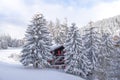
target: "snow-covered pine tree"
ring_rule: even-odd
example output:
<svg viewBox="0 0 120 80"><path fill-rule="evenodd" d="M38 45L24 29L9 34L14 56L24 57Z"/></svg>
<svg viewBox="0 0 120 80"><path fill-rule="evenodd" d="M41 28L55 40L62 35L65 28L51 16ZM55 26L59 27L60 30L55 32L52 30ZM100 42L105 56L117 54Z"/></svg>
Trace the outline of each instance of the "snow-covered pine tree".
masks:
<svg viewBox="0 0 120 80"><path fill-rule="evenodd" d="M117 50L112 54L116 54L114 55L113 59L114 59L112 63L114 75L113 78L116 78L116 80L120 80L120 39L119 37L119 40L118 40L116 45L119 45L117 46L115 46L115 50ZM118 35L120 36L120 34ZM117 53L115 53L115 52L116 52Z"/></svg>
<svg viewBox="0 0 120 80"><path fill-rule="evenodd" d="M61 44L62 42L60 37L60 33L61 27L59 19L56 19L55 27L54 30L55 28L54 32L55 30L54 40L56 44Z"/></svg>
<svg viewBox="0 0 120 80"><path fill-rule="evenodd" d="M38 67L41 68L49 67L51 65L48 62L48 60L52 59L52 56L50 52L50 48L51 42L50 38L49 33L47 30L46 25L46 21L43 16L42 14L36 14L33 18L32 22L31 20L31 26L30 24L26 32L27 33L26 36L26 43L24 47L23 48L20 62L25 66L33 65L33 67L38 68Z"/></svg>
<svg viewBox="0 0 120 80"><path fill-rule="evenodd" d="M85 76L84 74L84 78L88 79L89 74L90 75L92 68L92 64L90 60L89 60L84 46L82 46L82 55L80 55L80 59L79 57L80 61L79 66L80 64L82 71L83 69Z"/></svg>
<svg viewBox="0 0 120 80"><path fill-rule="evenodd" d="M53 23L51 20L48 24L48 28L53 38L54 43L59 44L64 44L67 36L66 36L68 31L67 20L66 18L65 21L61 24L59 20L60 19L56 19L56 23Z"/></svg>
<svg viewBox="0 0 120 80"><path fill-rule="evenodd" d="M82 46L81 42L82 43L80 39L80 35L79 34L76 26L74 25L76 24L72 24L72 25L69 30L68 33L68 34L65 44L65 53L66 51L65 56L65 61L66 67L65 72L66 72L70 73L75 74L76 71L75 70L77 66L78 62L77 61L78 54L82 53L81 52L81 48Z"/></svg>
<svg viewBox="0 0 120 80"><path fill-rule="evenodd" d="M107 76L106 74L107 79L105 80L120 80L120 52L118 48L114 45L114 40L113 42L112 36L110 36L108 42L108 48L107 46L108 49L107 50L108 52L106 56L107 62Z"/></svg>
<svg viewBox="0 0 120 80"><path fill-rule="evenodd" d="M1 40L1 48L3 49L7 49L8 48L8 44L6 40L2 39L4 40Z"/></svg>
<svg viewBox="0 0 120 80"><path fill-rule="evenodd" d="M120 65L120 58L119 60L120 55L119 48L118 51L114 44L114 41L112 39L112 35L111 35L107 33L103 33L101 40L103 40L101 42L102 44L101 45L100 54L98 56L98 60L96 68L97 71L96 76L97 74L97 79L100 80L119 80L120 78L119 76L120 72L119 73L120 68L119 63Z"/></svg>
<svg viewBox="0 0 120 80"><path fill-rule="evenodd" d="M96 66L96 78L99 80L107 80L107 63L108 65L107 60L107 56L111 54L109 53L113 53L114 49L114 48L111 47L114 45L111 45L110 36L110 34L108 33L106 33L102 31L101 41L100 50L100 54L99 52Z"/></svg>
<svg viewBox="0 0 120 80"><path fill-rule="evenodd" d="M85 49L84 49L86 53L89 60L91 61L92 69L88 77L90 79L88 80L93 80L93 79L95 76L95 71L97 59L97 57L100 51L99 47L100 45L100 35L97 30L98 30L98 28L93 26L93 22L90 22L88 25L86 31L85 29L85 34L83 36L83 42Z"/></svg>
<svg viewBox="0 0 120 80"><path fill-rule="evenodd" d="M55 25L52 21L50 21L47 26L50 33L52 37L52 40L54 40L56 34Z"/></svg>
<svg viewBox="0 0 120 80"><path fill-rule="evenodd" d="M117 45L117 47L115 46L117 48L116 59L116 75L118 80L120 80L120 32L119 35L119 40L117 42L118 47Z"/></svg>
<svg viewBox="0 0 120 80"><path fill-rule="evenodd" d="M61 24L59 36L61 40L60 39L62 45L63 44L64 44L67 37L68 30L67 19L65 17L65 21Z"/></svg>
<svg viewBox="0 0 120 80"><path fill-rule="evenodd" d="M76 28L75 24L71 24L73 25L69 28L67 39L65 45L65 49L64 49L66 53L65 54L65 63L66 65L65 72L73 74L78 75L85 78L88 73L87 71L89 71L89 69L87 65L89 65L89 62L86 56L86 54L85 56L83 52L82 54L82 40L80 39L82 39L79 33L79 31L77 27Z"/></svg>

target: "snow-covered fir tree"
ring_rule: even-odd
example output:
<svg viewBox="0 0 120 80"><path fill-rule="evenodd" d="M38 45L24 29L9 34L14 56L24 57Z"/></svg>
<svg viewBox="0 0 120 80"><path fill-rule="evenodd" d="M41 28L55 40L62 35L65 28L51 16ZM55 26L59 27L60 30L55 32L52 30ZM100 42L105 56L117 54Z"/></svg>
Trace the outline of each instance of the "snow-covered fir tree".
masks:
<svg viewBox="0 0 120 80"><path fill-rule="evenodd" d="M59 19L56 19L55 27L54 30L55 28L54 32L55 30L54 40L56 44L61 44L62 42L60 36L60 32L61 28L59 27L61 27Z"/></svg>
<svg viewBox="0 0 120 80"><path fill-rule="evenodd" d="M100 51L99 47L100 45L100 35L97 30L99 30L97 28L93 26L93 22L90 22L88 25L88 26L84 33L85 33L83 36L83 42L85 49L84 49L86 53L89 60L91 61L92 69L88 77L91 78L88 80L93 80L93 79L95 76L95 71L97 59L97 57Z"/></svg>
<svg viewBox="0 0 120 80"><path fill-rule="evenodd" d="M0 46L1 49L6 49L10 46L9 45L8 46L10 39L11 41L10 36L6 35L0 35L0 44L1 48Z"/></svg>
<svg viewBox="0 0 120 80"><path fill-rule="evenodd" d="M12 39L11 36L7 35L3 34L5 35L0 35L0 49L8 49L10 47L19 47L23 45L24 43L22 39Z"/></svg>
<svg viewBox="0 0 120 80"><path fill-rule="evenodd" d="M119 49L116 48L114 44L114 41L112 39L112 35L109 34L104 32L101 39L101 43L100 54L98 56L98 60L96 66L96 72L97 70L96 75L98 80L119 80L120 78L119 76L120 72L119 73L120 68L119 63L120 65L120 58L119 60L120 54Z"/></svg>
<svg viewBox="0 0 120 80"><path fill-rule="evenodd" d="M50 67L50 65L48 61L48 60L52 59L52 56L50 52L51 40L49 39L51 39L48 30L47 32L46 21L44 18L42 14L36 14L33 18L32 22L31 20L31 26L30 24L26 32L27 33L26 36L26 43L22 51L21 59L20 62L25 66L33 65L33 67L38 68L38 67L41 68Z"/></svg>
<svg viewBox="0 0 120 80"><path fill-rule="evenodd" d="M56 19L56 23L54 23L51 21L49 22L48 27L49 30L55 43L58 44L64 44L67 36L66 36L68 31L67 20L66 18L65 21L61 24L59 19Z"/></svg>
<svg viewBox="0 0 120 80"><path fill-rule="evenodd" d="M67 37L68 30L67 19L65 17L65 21L61 24L59 36L61 40L60 39L62 45L63 44L64 44Z"/></svg>
<svg viewBox="0 0 120 80"><path fill-rule="evenodd" d="M119 36L119 40L118 40L116 45L117 45L119 46L115 46L115 50L117 50L112 54L115 54L113 58L113 62L111 63L113 63L112 67L113 65L113 70L114 76L112 77L117 79L115 80L120 80L120 38ZM119 35L120 37L120 34Z"/></svg>
<svg viewBox="0 0 120 80"><path fill-rule="evenodd" d="M1 42L0 46L1 44L1 49L7 49L8 48L8 44L6 40L4 40L4 39L0 41Z"/></svg>
<svg viewBox="0 0 120 80"><path fill-rule="evenodd" d="M84 53L82 53L82 40L80 39L82 39L79 33L79 31L77 27L76 28L75 24L71 24L73 25L69 28L67 39L65 43L65 49L64 49L66 53L65 54L65 63L66 65L65 72L73 74L78 75L85 78L89 71L89 67L88 66L90 62L89 61Z"/></svg>
<svg viewBox="0 0 120 80"><path fill-rule="evenodd" d="M114 48L111 47L114 45L111 45L110 36L111 35L102 31L101 41L100 50L100 54L99 52L96 66L96 78L99 80L107 80L107 73L108 75L107 70L107 56L111 54L109 53L113 53L114 49Z"/></svg>
<svg viewBox="0 0 120 80"><path fill-rule="evenodd" d="M107 51L108 49L108 52L106 56L107 60L107 76L106 74L107 79L105 80L120 80L120 54L119 47L117 47L119 48L115 47L113 39L112 40L110 36L110 40L109 38L108 43L109 45Z"/></svg>
<svg viewBox="0 0 120 80"><path fill-rule="evenodd" d="M56 34L55 25L51 20L50 23L49 21L47 26L50 33L52 37L52 40L54 40Z"/></svg>

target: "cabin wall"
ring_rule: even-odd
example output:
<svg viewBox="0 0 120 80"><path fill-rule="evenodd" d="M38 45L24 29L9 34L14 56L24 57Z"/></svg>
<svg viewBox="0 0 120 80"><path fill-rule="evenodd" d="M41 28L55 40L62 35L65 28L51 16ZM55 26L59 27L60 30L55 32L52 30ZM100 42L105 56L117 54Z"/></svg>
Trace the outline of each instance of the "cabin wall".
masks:
<svg viewBox="0 0 120 80"><path fill-rule="evenodd" d="M65 63L64 58L64 50L63 52L64 48L63 46L60 47L50 52L54 55L52 56L54 56L52 61L48 61L50 62L53 67L54 65L54 68L65 68L64 61Z"/></svg>

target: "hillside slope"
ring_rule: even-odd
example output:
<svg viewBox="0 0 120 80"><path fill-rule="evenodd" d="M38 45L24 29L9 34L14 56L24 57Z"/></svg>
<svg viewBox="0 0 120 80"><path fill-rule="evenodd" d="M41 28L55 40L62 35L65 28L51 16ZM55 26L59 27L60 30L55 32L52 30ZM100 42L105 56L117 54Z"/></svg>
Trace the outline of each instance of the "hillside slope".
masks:
<svg viewBox="0 0 120 80"><path fill-rule="evenodd" d="M94 27L98 27L100 32L101 32L102 29L103 31L106 32L113 34L113 35L118 33L119 32L120 34L120 15L119 15L117 16L116 16L105 19L94 22L92 26ZM84 30L90 26L88 25L85 26L80 29L81 33L84 33Z"/></svg>
<svg viewBox="0 0 120 80"><path fill-rule="evenodd" d="M85 80L81 78L80 77L64 73L65 72L55 70L53 69L37 69L24 67L19 63L20 62L16 60L16 61L8 56L12 55L10 54L19 54L21 50L22 49L11 49L7 50L0 50L0 80Z"/></svg>

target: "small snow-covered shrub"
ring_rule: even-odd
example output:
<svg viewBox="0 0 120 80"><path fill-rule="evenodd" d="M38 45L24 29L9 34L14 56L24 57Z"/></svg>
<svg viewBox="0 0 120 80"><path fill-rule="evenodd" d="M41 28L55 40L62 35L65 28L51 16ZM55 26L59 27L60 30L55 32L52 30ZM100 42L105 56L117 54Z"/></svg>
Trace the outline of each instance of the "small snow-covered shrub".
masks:
<svg viewBox="0 0 120 80"><path fill-rule="evenodd" d="M13 60L18 61L20 60L20 54L13 53L9 56L8 57L8 58L12 58Z"/></svg>

